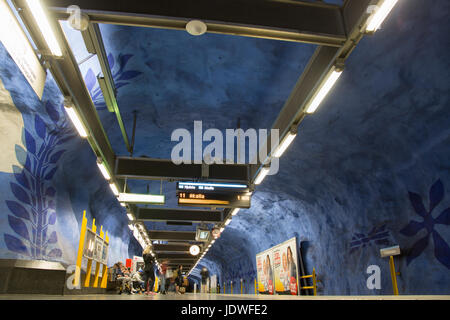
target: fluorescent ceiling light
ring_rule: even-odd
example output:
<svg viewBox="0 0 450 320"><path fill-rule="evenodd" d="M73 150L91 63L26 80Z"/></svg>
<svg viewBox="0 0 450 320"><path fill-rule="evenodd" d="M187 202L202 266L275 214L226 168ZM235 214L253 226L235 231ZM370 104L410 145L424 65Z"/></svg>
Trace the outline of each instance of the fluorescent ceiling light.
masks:
<svg viewBox="0 0 450 320"><path fill-rule="evenodd" d="M225 226L229 225L231 221L231 218L230 218L225 222Z"/></svg>
<svg viewBox="0 0 450 320"><path fill-rule="evenodd" d="M36 23L38 26L51 52L55 56L62 56L62 52L55 35L50 25L49 20L39 0L26 0L28 6L34 18Z"/></svg>
<svg viewBox="0 0 450 320"><path fill-rule="evenodd" d="M239 212L240 208L235 208L234 210L233 208L232 215L233 216L234 216Z"/></svg>
<svg viewBox="0 0 450 320"><path fill-rule="evenodd" d="M306 113L314 113L325 97L328 93L333 87L336 82L339 78L343 71L342 69L338 69L334 66L327 75L317 91L316 92L313 97L308 104Z"/></svg>
<svg viewBox="0 0 450 320"><path fill-rule="evenodd" d="M256 178L254 183L257 185L259 185L263 180L268 173L270 169L268 168L270 167L262 167L257 177Z"/></svg>
<svg viewBox="0 0 450 320"><path fill-rule="evenodd" d="M283 139L276 149L273 155L273 156L278 158L282 156L282 155L297 135L297 132L294 132L290 131Z"/></svg>
<svg viewBox="0 0 450 320"><path fill-rule="evenodd" d="M111 189L115 196L118 196L119 194L118 188L116 187L115 183L110 183L109 185Z"/></svg>
<svg viewBox="0 0 450 320"><path fill-rule="evenodd" d="M220 232L223 232L224 231L224 227L223 226L220 230Z"/></svg>
<svg viewBox="0 0 450 320"><path fill-rule="evenodd" d="M97 160L97 164L102 174L106 180L110 180L111 178L110 174L108 172L104 163L101 158L98 158Z"/></svg>
<svg viewBox="0 0 450 320"><path fill-rule="evenodd" d="M164 204L165 200L165 196L163 195L140 194L127 193L120 193L118 199L120 202L141 203L147 203Z"/></svg>
<svg viewBox="0 0 450 320"><path fill-rule="evenodd" d="M132 214L131 213L127 213L127 215L130 221L134 221L134 218Z"/></svg>
<svg viewBox="0 0 450 320"><path fill-rule="evenodd" d="M85 129L83 124L77 114L74 108L72 107L64 106L64 107L72 122L78 132L81 137L86 138L88 135L86 129Z"/></svg>
<svg viewBox="0 0 450 320"><path fill-rule="evenodd" d="M397 2L399 0L384 0L382 4L375 11L371 16L369 19L368 24L366 28L366 31L370 32L374 32L379 29L380 26L387 16L391 11Z"/></svg>
<svg viewBox="0 0 450 320"><path fill-rule="evenodd" d="M131 224L128 225L128 226L131 231L134 231L134 226Z"/></svg>

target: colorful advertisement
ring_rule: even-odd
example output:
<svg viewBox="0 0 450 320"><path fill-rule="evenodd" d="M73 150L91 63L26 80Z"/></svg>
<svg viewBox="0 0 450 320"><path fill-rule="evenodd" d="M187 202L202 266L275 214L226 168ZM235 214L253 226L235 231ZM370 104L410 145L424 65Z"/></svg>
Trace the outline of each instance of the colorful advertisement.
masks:
<svg viewBox="0 0 450 320"><path fill-rule="evenodd" d="M256 258L257 272L257 278L258 290L260 294L273 294L298 295L298 269L297 254L296 239L295 237L282 243L263 252L257 254Z"/></svg>
<svg viewBox="0 0 450 320"><path fill-rule="evenodd" d="M298 268L297 257L296 238L293 238L273 248L274 266L275 286L275 290L277 294L283 294L298 295Z"/></svg>
<svg viewBox="0 0 450 320"><path fill-rule="evenodd" d="M273 262L272 255L272 249L270 249L260 253L256 255L257 270L258 286L258 290L260 294L267 294L274 295L274 284L273 271L272 260Z"/></svg>

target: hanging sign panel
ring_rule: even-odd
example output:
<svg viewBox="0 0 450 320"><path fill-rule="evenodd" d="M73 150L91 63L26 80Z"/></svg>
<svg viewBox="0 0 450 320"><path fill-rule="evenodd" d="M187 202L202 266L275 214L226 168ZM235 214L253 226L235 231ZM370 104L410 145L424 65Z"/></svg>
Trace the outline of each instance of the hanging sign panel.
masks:
<svg viewBox="0 0 450 320"><path fill-rule="evenodd" d="M11 9L5 0L0 0L0 40L19 68L32 88L40 99L42 98L43 91L46 78L46 73L36 55L34 50Z"/></svg>

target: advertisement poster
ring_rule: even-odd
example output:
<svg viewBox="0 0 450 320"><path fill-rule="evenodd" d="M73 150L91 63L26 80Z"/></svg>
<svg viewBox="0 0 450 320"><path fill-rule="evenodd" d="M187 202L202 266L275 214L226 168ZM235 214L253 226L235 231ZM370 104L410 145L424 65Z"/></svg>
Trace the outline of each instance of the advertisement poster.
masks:
<svg viewBox="0 0 450 320"><path fill-rule="evenodd" d="M272 260L273 262L272 255L272 249L270 249L260 253L256 255L258 290L260 294L267 294L274 295L274 284L273 271Z"/></svg>
<svg viewBox="0 0 450 320"><path fill-rule="evenodd" d="M298 295L298 264L297 257L296 238L293 238L273 248L273 253L274 261L273 268L274 266L275 290L277 294L283 294Z"/></svg>

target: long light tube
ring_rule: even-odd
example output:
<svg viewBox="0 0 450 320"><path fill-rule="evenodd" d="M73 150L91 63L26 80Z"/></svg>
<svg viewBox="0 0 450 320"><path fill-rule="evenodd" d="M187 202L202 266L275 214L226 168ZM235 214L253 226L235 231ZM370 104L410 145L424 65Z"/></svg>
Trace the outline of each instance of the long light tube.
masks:
<svg viewBox="0 0 450 320"><path fill-rule="evenodd" d="M76 129L81 137L86 138L88 135L86 129L85 129L83 124L77 114L73 107L68 106L64 106L64 108Z"/></svg>
<svg viewBox="0 0 450 320"><path fill-rule="evenodd" d="M382 23L398 1L399 0L384 0L383 2L372 15L369 19L366 29L366 31L370 32L374 32L379 29Z"/></svg>
<svg viewBox="0 0 450 320"><path fill-rule="evenodd" d="M343 71L342 69L338 69L335 67L333 67L326 77L325 79L309 103L307 109L306 113L314 113L323 100L336 83Z"/></svg>
<svg viewBox="0 0 450 320"><path fill-rule="evenodd" d="M230 218L225 222L225 226L226 226L230 224L232 219Z"/></svg>
<svg viewBox="0 0 450 320"><path fill-rule="evenodd" d="M26 0L27 4L34 18L36 23L40 29L41 32L51 52L55 56L62 56L62 52L61 48L58 43L56 36L51 27L47 16L39 0Z"/></svg>
<svg viewBox="0 0 450 320"><path fill-rule="evenodd" d="M165 202L165 196L163 195L138 194L129 193L120 193L117 199L121 202L140 203L147 203L164 204Z"/></svg>
<svg viewBox="0 0 450 320"><path fill-rule="evenodd" d="M231 216L234 216L239 212L240 208L234 208L231 214L233 215Z"/></svg>
<svg viewBox="0 0 450 320"><path fill-rule="evenodd" d="M119 192L117 187L114 182L110 183L109 185L112 191L115 196L119 196Z"/></svg>
<svg viewBox="0 0 450 320"><path fill-rule="evenodd" d="M104 163L100 157L98 160L97 158L97 164L101 172L105 179L109 181L111 178L111 177Z"/></svg>
<svg viewBox="0 0 450 320"><path fill-rule="evenodd" d="M127 216L130 221L134 221L134 218L132 214L131 213L127 213Z"/></svg>
<svg viewBox="0 0 450 320"><path fill-rule="evenodd" d="M276 149L273 155L275 157L281 157L282 155L292 142L295 138L297 134L296 129L295 131L291 130L283 139Z"/></svg>
<svg viewBox="0 0 450 320"><path fill-rule="evenodd" d="M268 173L270 169L269 167L262 167L257 177L256 178L254 183L257 185L259 185L263 180Z"/></svg>

